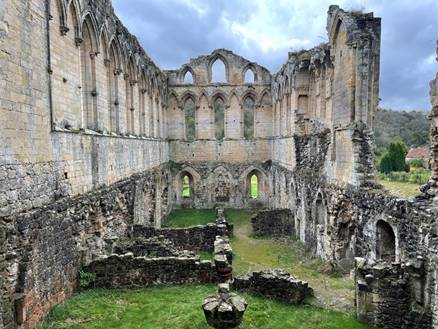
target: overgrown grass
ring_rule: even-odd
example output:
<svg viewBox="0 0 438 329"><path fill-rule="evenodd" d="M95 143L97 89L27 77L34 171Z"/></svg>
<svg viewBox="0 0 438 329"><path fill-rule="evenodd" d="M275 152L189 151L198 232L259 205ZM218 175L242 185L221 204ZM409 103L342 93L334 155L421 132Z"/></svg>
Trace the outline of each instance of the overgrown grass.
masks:
<svg viewBox="0 0 438 329"><path fill-rule="evenodd" d="M406 198L410 198L414 197L420 193L419 189L420 185L418 184L413 183L403 182L384 180L380 180L379 183L380 183L391 193L396 196Z"/></svg>
<svg viewBox="0 0 438 329"><path fill-rule="evenodd" d="M234 224L234 236L232 240L232 244L234 256L233 265L233 274L237 275L263 269L276 268L283 268L298 278L304 280L308 281L310 286L314 289L317 297L316 304L343 310L352 308L354 304L354 288L353 281L347 276L343 276L336 272L332 275L324 274L330 268L330 264L310 255L305 250L303 244L299 241L289 241L284 243L267 238L256 238L252 237L252 230L250 219L252 214L251 210L231 209L226 210L227 219Z"/></svg>
<svg viewBox="0 0 438 329"><path fill-rule="evenodd" d="M170 213L168 217L163 224L163 227L187 227L197 225L205 225L214 222L216 217L215 210L211 209L175 209Z"/></svg>
<svg viewBox="0 0 438 329"><path fill-rule="evenodd" d="M72 298L65 303L54 308L47 319L38 329L101 329L112 328L135 329L208 329L201 307L202 300L208 295L215 294L217 288L211 285L197 286L184 286L158 287L135 290L93 290L82 293ZM244 294L249 304L240 329L284 329L289 328L312 329L366 329L370 327L359 323L352 314L320 309L312 306L292 306L255 296Z"/></svg>

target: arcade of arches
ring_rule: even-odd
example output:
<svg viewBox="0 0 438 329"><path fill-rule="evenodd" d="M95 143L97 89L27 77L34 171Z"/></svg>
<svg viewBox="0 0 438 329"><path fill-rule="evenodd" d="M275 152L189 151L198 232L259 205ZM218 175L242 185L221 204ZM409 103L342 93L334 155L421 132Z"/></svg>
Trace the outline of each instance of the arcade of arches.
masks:
<svg viewBox="0 0 438 329"><path fill-rule="evenodd" d="M114 13L110 0L6 0L0 9L0 135L0 328L34 328L56 303L61 303L75 292L79 269L97 257L116 237L128 237L134 225L157 230L172 209L181 207L204 208L225 207L272 211L270 220L275 223L275 210L286 210L290 232L287 238L300 239L308 250L346 271L355 270L357 316L361 320L383 328L438 328L438 237L438 82L431 82L431 111L432 177L413 201L392 197L375 182L372 147L373 118L379 99L379 73L381 21L370 13L349 12L330 5L327 18L328 41L310 49L285 54L285 63L278 72L272 73L262 66L225 49L191 59L176 70L161 70Z"/></svg>

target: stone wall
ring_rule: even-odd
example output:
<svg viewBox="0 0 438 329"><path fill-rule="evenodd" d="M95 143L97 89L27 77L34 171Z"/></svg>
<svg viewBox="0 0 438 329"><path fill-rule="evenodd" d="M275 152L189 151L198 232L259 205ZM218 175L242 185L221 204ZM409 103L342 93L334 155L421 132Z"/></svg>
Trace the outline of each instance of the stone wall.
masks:
<svg viewBox="0 0 438 329"><path fill-rule="evenodd" d="M116 239L127 235L134 220L134 211L141 201L135 196L139 182L148 182L146 192L154 192L153 203L144 206L153 209L152 221L161 222L161 218L168 214L171 205L164 202L161 198L160 191L170 183L160 179L162 172L168 172L168 168L163 166L103 188L75 197L64 197L48 205L17 215L0 218L1 226L6 229L2 233L2 270L1 303L3 310L2 314L3 328L14 328L18 325L24 328L33 328L54 304L62 302L75 291L77 284L77 277L79 269L97 257Z"/></svg>
<svg viewBox="0 0 438 329"><path fill-rule="evenodd" d="M218 162L192 161L194 162L174 163L172 168L174 180L173 185L175 205L179 207L212 208L219 206L220 207L254 208L267 207L270 203L272 190L271 185L272 180L270 172L270 161L264 162L257 161L236 163ZM187 176L190 182L190 197L183 197L183 180ZM251 178L254 174L257 178L257 198L251 197Z"/></svg>
<svg viewBox="0 0 438 329"><path fill-rule="evenodd" d="M94 261L86 267L86 271L96 274L95 287L106 288L136 288L162 284L205 283L210 283L217 282L216 270L210 261L200 261L198 257L161 257L157 258L135 257L131 254L117 255L105 256L100 259Z"/></svg>
<svg viewBox="0 0 438 329"><path fill-rule="evenodd" d="M423 309L426 302L423 291L425 285L422 260L418 260L414 263L406 264L395 263L393 264L377 264L373 266L368 266L364 258L358 258L356 264L356 296L358 315L358 319L371 324L379 328L395 328L406 329L410 328L427 329L431 328L432 323L431 320L432 314L430 309Z"/></svg>
<svg viewBox="0 0 438 329"><path fill-rule="evenodd" d="M283 270L276 269L267 271L254 272L250 274L234 278L232 285L233 289L239 290L248 291L261 295L267 298L272 298L286 303L295 304L299 304L304 303L306 299L313 296L313 290L309 287L307 282L302 281L295 278Z"/></svg>
<svg viewBox="0 0 438 329"><path fill-rule="evenodd" d="M276 209L274 210L268 210L260 211L253 215L251 219L253 234L257 236L280 236L295 237L295 226L294 219L292 213L289 209L281 210L283 209Z"/></svg>
<svg viewBox="0 0 438 329"><path fill-rule="evenodd" d="M110 2L106 0L92 1L56 1L46 2L27 0L18 2L7 0L0 7L0 47L2 55L0 59L0 77L3 84L0 90L0 112L0 217L40 207L61 197L80 194L119 181L132 175L155 167L169 160L168 144L164 141L164 108L167 84L165 76L149 58L134 37L130 35L115 15ZM126 90L131 90L135 102L128 104L125 100ZM152 135L151 126L163 132ZM118 79L117 96L114 90L114 79ZM131 61L137 63L132 71L128 68ZM133 126L128 129L128 117L132 118ZM117 127L110 124L117 119ZM145 102L152 97L154 102Z"/></svg>
<svg viewBox="0 0 438 329"><path fill-rule="evenodd" d="M146 238L150 238L158 236L162 236L172 242L174 246L180 249L191 250L195 250L214 251L214 245L217 236L224 236L233 237L233 224L228 224L223 216L223 209L218 209L217 217L215 223L204 225L200 225L184 228L161 228L139 225L134 225L129 235L131 239Z"/></svg>

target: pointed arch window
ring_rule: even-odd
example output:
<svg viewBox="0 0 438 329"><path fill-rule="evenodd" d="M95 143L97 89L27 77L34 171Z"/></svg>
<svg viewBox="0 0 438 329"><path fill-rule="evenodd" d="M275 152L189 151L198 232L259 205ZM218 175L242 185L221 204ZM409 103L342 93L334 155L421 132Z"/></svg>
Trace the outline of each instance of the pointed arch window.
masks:
<svg viewBox="0 0 438 329"><path fill-rule="evenodd" d="M254 137L254 109L255 103L252 97L249 96L244 99L244 138L247 139L253 139Z"/></svg>
<svg viewBox="0 0 438 329"><path fill-rule="evenodd" d="M186 84L193 84L194 82L194 78L192 72L189 70L187 70L184 75L183 78L183 83Z"/></svg>
<svg viewBox="0 0 438 329"><path fill-rule="evenodd" d="M191 192L190 179L189 175L185 174L183 177L182 183L182 194L183 198L190 198L191 196Z"/></svg>
<svg viewBox="0 0 438 329"><path fill-rule="evenodd" d="M255 76L254 71L250 68L248 69L247 69L244 75L244 83L254 83L255 81Z"/></svg>
<svg viewBox="0 0 438 329"><path fill-rule="evenodd" d="M213 63L211 69L212 79L211 77L211 82L216 83L225 83L227 82L226 71L226 67L222 59L218 58Z"/></svg>
<svg viewBox="0 0 438 329"><path fill-rule="evenodd" d="M258 198L259 194L259 184L257 175L254 173L253 173L250 178L250 186L251 190L250 191L251 198L256 199Z"/></svg>
<svg viewBox="0 0 438 329"><path fill-rule="evenodd" d="M191 98L188 98L184 103L185 126L185 132L187 141L194 141L196 137L196 132L195 111L195 104Z"/></svg>
<svg viewBox="0 0 438 329"><path fill-rule="evenodd" d="M214 106L215 128L215 136L216 140L222 141L224 138L224 128L225 104L221 97L217 97L214 102Z"/></svg>
<svg viewBox="0 0 438 329"><path fill-rule="evenodd" d="M81 77L84 118L84 127L88 129L97 130L97 101L96 78L96 64L95 59L96 55L95 44L95 35L93 25L89 16L88 16L84 21L82 31L83 40L80 47L81 49L81 63L82 73Z"/></svg>

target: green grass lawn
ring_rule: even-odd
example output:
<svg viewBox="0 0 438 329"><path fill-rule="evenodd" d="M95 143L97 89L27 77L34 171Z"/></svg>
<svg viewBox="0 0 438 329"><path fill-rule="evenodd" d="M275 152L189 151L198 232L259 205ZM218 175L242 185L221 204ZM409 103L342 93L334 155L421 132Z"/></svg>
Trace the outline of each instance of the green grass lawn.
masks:
<svg viewBox="0 0 438 329"><path fill-rule="evenodd" d="M342 310L352 310L354 306L354 285L352 280L348 276L334 275L328 275L323 273L324 269L329 268L329 265L318 258L313 257L306 252L303 245L300 241L289 241L286 243L279 242L268 238L254 238L252 235L252 229L250 219L252 214L251 210L233 209L227 209L226 212L227 219L234 224L234 236L232 240L232 246L234 255L233 266L233 274L238 275L262 269L277 268L282 268L298 278L309 282L309 284L315 291L316 298L315 303L322 306Z"/></svg>
<svg viewBox="0 0 438 329"><path fill-rule="evenodd" d="M408 198L412 198L419 194L420 193L419 189L420 185L418 184L411 183L407 182L403 182L384 180L382 179L378 181L392 194L399 197Z"/></svg>
<svg viewBox="0 0 438 329"><path fill-rule="evenodd" d="M171 227L180 228L192 226L197 225L204 225L215 222L216 215L215 210L211 209L174 209L169 215L167 219L163 222L163 227Z"/></svg>
<svg viewBox="0 0 438 329"><path fill-rule="evenodd" d="M56 306L39 329L107 329L112 328L135 329L208 329L201 307L202 300L207 296L216 293L216 287L212 285L203 285L191 286L186 286L157 287L134 290L90 290L77 295L70 299L63 305ZM243 322L239 328L244 329L287 329L291 328L308 329L365 329L369 327L359 323L352 314L317 308L313 306L292 306L251 295L243 294L249 304Z"/></svg>

